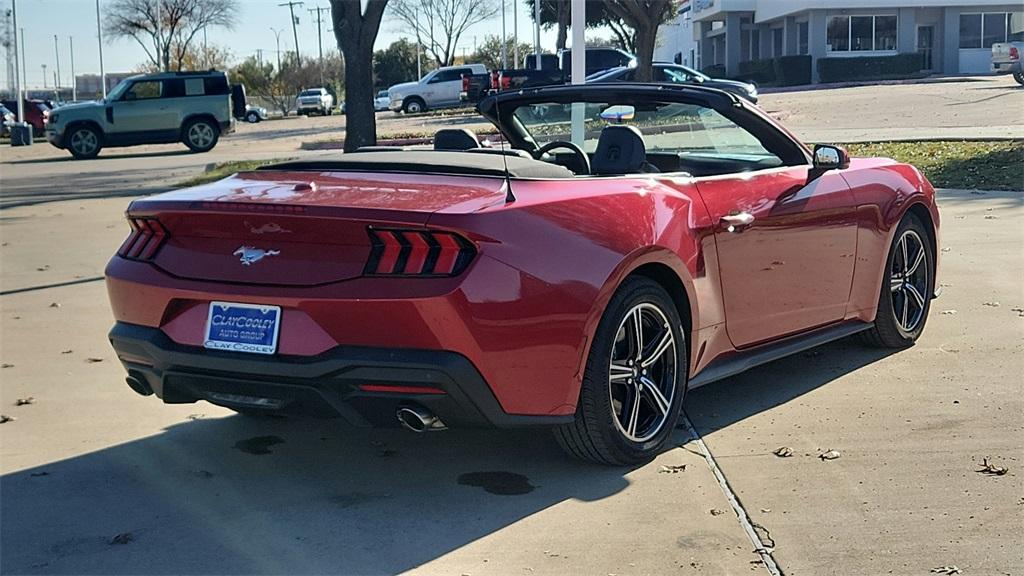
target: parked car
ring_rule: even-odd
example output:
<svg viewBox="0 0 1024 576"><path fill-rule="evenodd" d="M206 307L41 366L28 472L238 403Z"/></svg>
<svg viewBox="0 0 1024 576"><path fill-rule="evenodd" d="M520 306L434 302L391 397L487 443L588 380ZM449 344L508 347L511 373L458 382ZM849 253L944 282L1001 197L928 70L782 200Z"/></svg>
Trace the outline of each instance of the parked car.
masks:
<svg viewBox="0 0 1024 576"><path fill-rule="evenodd" d="M46 129L47 140L54 146L68 150L76 159L93 158L105 147L181 142L194 152L207 152L216 145L221 135L234 131L235 110L245 110L245 101L232 100L227 75L223 72L211 70L200 72L168 72L128 77L116 86L104 100L62 106L51 113Z"/></svg>
<svg viewBox="0 0 1024 576"><path fill-rule="evenodd" d="M252 105L246 105L244 119L249 123L257 123L268 118L269 116L266 108Z"/></svg>
<svg viewBox="0 0 1024 576"><path fill-rule="evenodd" d="M463 75L473 75L486 74L487 70L484 64L468 64L460 66L443 67L430 72L418 81L399 84L389 87L389 108L395 112L418 113L426 110L458 106L461 102L460 95Z"/></svg>
<svg viewBox="0 0 1024 576"><path fill-rule="evenodd" d="M652 73L652 81L656 83L690 84L720 89L737 95L753 103L757 104L758 94L756 86L750 83L732 80L711 78L702 73L682 65L666 62L654 62ZM629 67L619 67L589 76L586 83L635 82L636 69Z"/></svg>
<svg viewBox="0 0 1024 576"><path fill-rule="evenodd" d="M900 350L913 344L924 331L936 282L939 216L933 188L917 168L884 158L852 159L839 146L817 145L813 152L763 111L731 93L692 85L594 84L547 87L492 95L478 107L509 147L480 149L476 135L465 129L441 129L432 150L381 151L376 147L326 159L291 161L237 174L218 182L134 200L126 210L132 231L104 271L115 323L109 338L135 392L175 404L205 400L247 414L288 414L339 417L359 425L402 425L414 431L477 426L548 426L569 455L612 465L635 464L657 456L673 433L687 389L727 378L751 367L859 332L871 344ZM584 140L569 142L571 110L583 111ZM535 122L531 109L540 106L565 111Z"/></svg>
<svg viewBox="0 0 1024 576"><path fill-rule="evenodd" d="M297 113L301 115L307 115L313 112L323 115L331 115L334 103L334 97L323 87L302 90L296 99L296 105Z"/></svg>
<svg viewBox="0 0 1024 576"><path fill-rule="evenodd" d="M45 132L47 122L51 112L50 108L41 100L27 99L23 99L23 106L25 115L24 119L17 118L17 113L18 109L16 100L3 100L2 105L15 115L14 122L19 122L23 121L32 126L33 133L37 136L42 136Z"/></svg>
<svg viewBox="0 0 1024 576"><path fill-rule="evenodd" d="M541 67L537 67L536 54L524 55L522 68L494 70L486 74L473 74L464 76L460 99L466 103L476 103L492 92L510 89L522 89L531 87L564 84L571 81L571 50L560 50L557 55L541 55ZM636 57L618 48L602 47L588 47L585 52L585 73L589 76L612 68L623 67L636 67Z"/></svg>
<svg viewBox="0 0 1024 576"><path fill-rule="evenodd" d="M994 71L1001 74L1009 73L1013 74L1014 79L1020 84L1024 85L1024 71L1022 71L1021 56L1024 51L1024 41L1018 41L1002 43L995 43L992 47L992 62Z"/></svg>
<svg viewBox="0 0 1024 576"><path fill-rule="evenodd" d="M390 101L389 90L379 90L374 100L374 111L386 111L389 109Z"/></svg>

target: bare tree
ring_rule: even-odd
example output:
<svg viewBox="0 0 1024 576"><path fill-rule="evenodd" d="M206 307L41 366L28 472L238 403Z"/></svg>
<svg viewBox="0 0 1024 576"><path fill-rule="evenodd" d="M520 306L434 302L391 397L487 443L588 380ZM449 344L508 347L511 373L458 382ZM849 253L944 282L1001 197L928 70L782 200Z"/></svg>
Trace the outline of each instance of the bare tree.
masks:
<svg viewBox="0 0 1024 576"><path fill-rule="evenodd" d="M468 28L496 16L499 12L500 6L496 0L393 0L392 5L392 15L402 22L403 28L414 32L418 41L433 58L438 66L448 66L453 64L460 38Z"/></svg>
<svg viewBox="0 0 1024 576"><path fill-rule="evenodd" d="M388 0L331 0L333 28L337 44L345 60L345 80L346 128L344 150L349 153L360 147L376 144L376 128L374 107L373 48ZM365 11L361 5L365 1Z"/></svg>
<svg viewBox="0 0 1024 576"><path fill-rule="evenodd" d="M204 28L220 27L232 29L239 11L236 0L112 0L106 7L105 33L110 37L121 37L132 38L143 48L154 67L165 71L182 69L189 51L189 45Z"/></svg>
<svg viewBox="0 0 1024 576"><path fill-rule="evenodd" d="M660 25L672 17L674 10L674 3L670 0L607 0L604 4L605 10L635 32L634 40L636 52L637 66L635 77L636 81L643 82L652 81L653 59L657 30Z"/></svg>

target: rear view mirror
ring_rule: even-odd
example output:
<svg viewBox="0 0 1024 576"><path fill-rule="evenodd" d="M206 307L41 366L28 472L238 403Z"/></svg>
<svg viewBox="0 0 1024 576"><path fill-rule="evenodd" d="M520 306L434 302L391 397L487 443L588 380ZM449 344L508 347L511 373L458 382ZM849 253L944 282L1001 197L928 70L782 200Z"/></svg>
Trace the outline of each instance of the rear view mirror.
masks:
<svg viewBox="0 0 1024 576"><path fill-rule="evenodd" d="M850 163L850 159L846 150L839 146L827 145L816 145L813 152L813 161L814 167L821 170L840 169L848 168Z"/></svg>
<svg viewBox="0 0 1024 576"><path fill-rule="evenodd" d="M600 117L607 122L619 124L627 120L632 120L635 115L635 109L633 106L625 105L614 105L608 107L600 113Z"/></svg>

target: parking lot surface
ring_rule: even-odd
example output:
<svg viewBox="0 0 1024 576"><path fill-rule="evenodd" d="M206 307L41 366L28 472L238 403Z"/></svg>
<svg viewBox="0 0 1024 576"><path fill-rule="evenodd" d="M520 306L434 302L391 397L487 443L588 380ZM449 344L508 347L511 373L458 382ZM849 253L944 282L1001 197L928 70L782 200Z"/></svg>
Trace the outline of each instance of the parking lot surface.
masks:
<svg viewBox="0 0 1024 576"><path fill-rule="evenodd" d="M130 391L105 335L112 322L101 277L105 262L128 233L122 214L131 197L166 188L222 159L335 153L297 151L299 141L326 137L319 121L342 127L344 118L281 120L242 128L208 155L191 155L166 146L105 152L97 161L73 162L48 146L3 151L0 223L0 412L15 418L0 427L0 573L119 573L716 574L767 574L695 440L679 428L674 448L635 470L597 467L566 460L543 430L510 432L457 430L419 436L397 430L355 430L337 422L246 418L207 404L168 406ZM690 392L684 410L785 575L926 574L937 567L956 566L966 574L1020 574L1024 559L1019 532L1024 512L1024 286L1024 193L942 190L938 196L943 221L938 277L943 289L918 345L896 353L863 347L854 339L839 341ZM969 107L938 106L931 114L964 114L966 125L982 122L978 111L1018 102L1024 92L998 78L959 85L921 85L916 90L981 99ZM777 98L804 99L784 106L801 136L832 117L853 124L822 92L764 96L765 108L776 112ZM880 116L843 129L887 130ZM980 473L984 459L1009 470L1004 476ZM988 85L993 101L964 95ZM912 110L898 91L889 109ZM792 449L792 458L773 455L780 446ZM832 461L818 458L829 449L841 455Z"/></svg>

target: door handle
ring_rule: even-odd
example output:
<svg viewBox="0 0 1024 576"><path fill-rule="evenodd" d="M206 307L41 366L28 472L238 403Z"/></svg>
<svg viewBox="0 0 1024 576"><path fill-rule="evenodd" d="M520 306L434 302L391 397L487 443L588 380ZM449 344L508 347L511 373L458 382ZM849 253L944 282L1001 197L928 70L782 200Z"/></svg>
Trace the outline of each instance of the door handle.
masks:
<svg viewBox="0 0 1024 576"><path fill-rule="evenodd" d="M747 212L735 212L721 217L720 222L727 232L734 233L739 233L751 226L755 219L754 215Z"/></svg>

